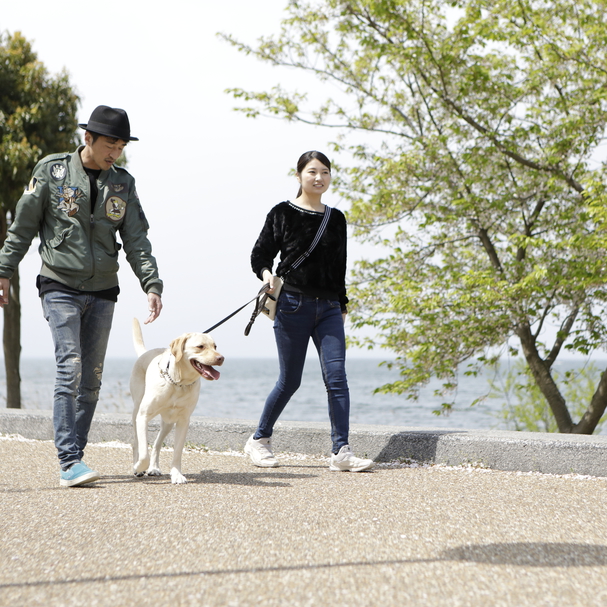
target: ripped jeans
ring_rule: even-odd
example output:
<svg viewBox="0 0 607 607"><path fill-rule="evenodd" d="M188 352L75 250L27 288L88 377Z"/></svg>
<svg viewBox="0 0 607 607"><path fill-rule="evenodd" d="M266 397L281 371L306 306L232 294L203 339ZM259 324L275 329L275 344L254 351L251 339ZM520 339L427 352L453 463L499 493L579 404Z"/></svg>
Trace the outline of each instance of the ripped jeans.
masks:
<svg viewBox="0 0 607 607"><path fill-rule="evenodd" d="M115 303L89 294L74 294L61 291L44 292L41 298L44 315L50 327L55 347L56 373L53 413L54 434L60 465L64 468L73 462L82 460L92 420L98 400L105 356L111 327Z"/></svg>

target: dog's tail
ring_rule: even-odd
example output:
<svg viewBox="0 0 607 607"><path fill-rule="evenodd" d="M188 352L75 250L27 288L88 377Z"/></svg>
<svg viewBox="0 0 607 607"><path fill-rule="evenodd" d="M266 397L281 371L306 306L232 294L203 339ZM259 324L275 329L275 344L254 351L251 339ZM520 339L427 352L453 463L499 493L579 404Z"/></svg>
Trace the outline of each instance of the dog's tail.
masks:
<svg viewBox="0 0 607 607"><path fill-rule="evenodd" d="M133 337L133 341L134 347L138 357L142 355L146 350L143 339L141 328L138 320L134 317L132 325Z"/></svg>

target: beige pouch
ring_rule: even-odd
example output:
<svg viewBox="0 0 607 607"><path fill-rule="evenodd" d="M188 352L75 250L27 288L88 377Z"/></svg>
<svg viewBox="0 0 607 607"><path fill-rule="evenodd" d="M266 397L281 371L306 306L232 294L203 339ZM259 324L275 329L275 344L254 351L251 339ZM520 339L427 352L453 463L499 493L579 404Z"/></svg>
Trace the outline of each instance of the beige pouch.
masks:
<svg viewBox="0 0 607 607"><path fill-rule="evenodd" d="M270 294L266 292L261 302L261 313L262 313L272 320L275 318L278 298L282 289L283 283L282 279L277 276L274 276L274 293Z"/></svg>

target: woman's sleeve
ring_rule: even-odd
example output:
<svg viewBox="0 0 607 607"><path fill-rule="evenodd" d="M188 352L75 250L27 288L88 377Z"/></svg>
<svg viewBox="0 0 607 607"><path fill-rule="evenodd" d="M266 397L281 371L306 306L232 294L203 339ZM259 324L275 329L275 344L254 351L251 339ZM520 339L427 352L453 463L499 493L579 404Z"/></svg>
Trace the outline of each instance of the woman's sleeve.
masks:
<svg viewBox="0 0 607 607"><path fill-rule="evenodd" d="M272 272L275 257L279 254L280 246L277 232L275 228L276 218L276 214L273 208L266 218L264 225L254 246L251 255L251 266L253 271L261 281L263 279L262 275L265 268Z"/></svg>

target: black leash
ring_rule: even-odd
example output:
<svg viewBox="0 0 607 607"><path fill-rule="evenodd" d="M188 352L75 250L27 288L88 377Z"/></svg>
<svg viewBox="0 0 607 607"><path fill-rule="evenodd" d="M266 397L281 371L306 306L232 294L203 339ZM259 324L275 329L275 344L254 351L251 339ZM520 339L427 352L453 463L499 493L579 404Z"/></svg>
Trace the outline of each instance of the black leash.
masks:
<svg viewBox="0 0 607 607"><path fill-rule="evenodd" d="M249 322L244 331L244 335L248 336L255 320L260 313L265 310L268 311L266 307L266 302L268 298L276 302L276 297L268 293L269 288L269 284L265 284L259 292L256 298L257 301Z"/></svg>
<svg viewBox="0 0 607 607"><path fill-rule="evenodd" d="M208 333L224 323L235 315L252 302L256 300L256 304L249 323L245 329L244 336L248 336L252 326L256 318L262 311L268 298L276 302L276 298L268 293L269 285L267 282L260 290L256 296L225 318L203 333ZM330 219L331 211L331 207L326 206L323 218L314 239L308 248L291 266L287 272L280 276L283 280L290 271L296 268L307 259L321 239Z"/></svg>
<svg viewBox="0 0 607 607"><path fill-rule="evenodd" d="M248 327L249 329L254 319L260 312L262 308L259 304L260 297L264 294L266 294L269 287L267 283L260 290L257 295L242 306L214 325L205 331L203 333L209 333L216 328L223 324L234 316L242 310L252 302L258 300L250 323ZM249 334L245 331L245 335Z"/></svg>

